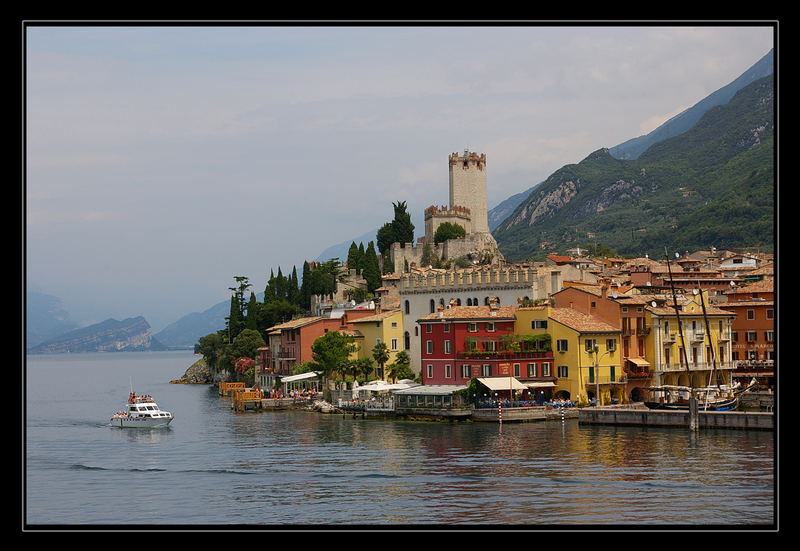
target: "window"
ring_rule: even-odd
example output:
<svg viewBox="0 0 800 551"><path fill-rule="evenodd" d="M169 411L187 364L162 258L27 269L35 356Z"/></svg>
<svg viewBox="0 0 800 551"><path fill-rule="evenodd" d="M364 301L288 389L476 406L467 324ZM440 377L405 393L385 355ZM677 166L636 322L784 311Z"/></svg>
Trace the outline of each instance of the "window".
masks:
<svg viewBox="0 0 800 551"><path fill-rule="evenodd" d="M432 298L429 303L430 313L434 313L436 311L436 307L435 302Z"/></svg>
<svg viewBox="0 0 800 551"><path fill-rule="evenodd" d="M527 366L527 376L530 377L537 377L537 364L535 363L528 363Z"/></svg>
<svg viewBox="0 0 800 551"><path fill-rule="evenodd" d="M405 332L404 333L404 348L407 350L411 349L410 348L410 335L408 331L407 331Z"/></svg>
<svg viewBox="0 0 800 551"><path fill-rule="evenodd" d="M494 322L486 322L486 331L489 332L494 332L496 327Z"/></svg>
<svg viewBox="0 0 800 551"><path fill-rule="evenodd" d="M623 313L627 313L628 311L628 307L626 306L622 306L621 308L621 312Z"/></svg>
<svg viewBox="0 0 800 551"><path fill-rule="evenodd" d="M451 370L451 366L448 364L446 364L445 367L445 378L450 378L452 377Z"/></svg>
<svg viewBox="0 0 800 551"><path fill-rule="evenodd" d="M557 347L557 351L562 352L566 352L568 349L568 340L566 339L559 339L556 341Z"/></svg>
<svg viewBox="0 0 800 551"><path fill-rule="evenodd" d="M425 327L426 333L432 333L432 324L425 324Z"/></svg>
<svg viewBox="0 0 800 551"><path fill-rule="evenodd" d="M515 377L520 377L520 364L518 363L514 363L513 366L513 372Z"/></svg>
<svg viewBox="0 0 800 551"><path fill-rule="evenodd" d="M547 329L547 320L533 320L531 323L531 328L534 329Z"/></svg>
<svg viewBox="0 0 800 551"><path fill-rule="evenodd" d="M772 309L767 309L766 312L766 319L774 319L774 310Z"/></svg>
<svg viewBox="0 0 800 551"><path fill-rule="evenodd" d="M483 377L487 377L491 376L491 365L489 364L483 364L481 370L482 375Z"/></svg>
<svg viewBox="0 0 800 551"><path fill-rule="evenodd" d="M431 364L427 364L427 378L433 378L433 365Z"/></svg>
<svg viewBox="0 0 800 551"><path fill-rule="evenodd" d="M396 328L398 327L398 323L396 322L391 322L391 326L392 328Z"/></svg>
<svg viewBox="0 0 800 551"><path fill-rule="evenodd" d="M548 362L543 362L542 365L542 375L543 377L547 377L551 376L551 364Z"/></svg>
<svg viewBox="0 0 800 551"><path fill-rule="evenodd" d="M748 309L747 312L747 320L754 320L755 318L754 310L750 309Z"/></svg>
<svg viewBox="0 0 800 551"><path fill-rule="evenodd" d="M408 300L405 300L404 304L405 314L410 314L410 304Z"/></svg>
<svg viewBox="0 0 800 551"><path fill-rule="evenodd" d="M614 339L607 339L606 342L606 346L607 350L612 351L616 349L616 340Z"/></svg>
<svg viewBox="0 0 800 551"><path fill-rule="evenodd" d="M450 354L451 352L451 341L447 340L445 340L444 343L444 353L446 354Z"/></svg>
<svg viewBox="0 0 800 551"><path fill-rule="evenodd" d="M392 340L391 338L391 350L393 351L397 351L398 349L398 340L397 338L393 338Z"/></svg>
<svg viewBox="0 0 800 551"><path fill-rule="evenodd" d="M756 342L757 340L757 332L753 330L754 331L747 331L746 334L746 341L749 342Z"/></svg>
<svg viewBox="0 0 800 551"><path fill-rule="evenodd" d="M774 338L774 331L770 330L766 331L765 332L765 340L768 342L773 342Z"/></svg>
<svg viewBox="0 0 800 551"><path fill-rule="evenodd" d="M472 322L467 324L467 328L468 332L477 332L478 328L477 327L477 323Z"/></svg>
<svg viewBox="0 0 800 551"><path fill-rule="evenodd" d="M433 341L429 340L427 340L426 343L426 353L428 354L432 354L433 352Z"/></svg>
<svg viewBox="0 0 800 551"><path fill-rule="evenodd" d="M585 339L585 350L591 352L593 352L595 348L596 344L596 343L595 339Z"/></svg>
<svg viewBox="0 0 800 551"><path fill-rule="evenodd" d="M471 378L471 368L469 364L463 364L461 367L461 374L462 378L467 379Z"/></svg>
<svg viewBox="0 0 800 551"><path fill-rule="evenodd" d="M497 350L497 343L498 342L489 340L484 343L485 351L488 352L496 352Z"/></svg>
<svg viewBox="0 0 800 551"><path fill-rule="evenodd" d="M564 365L557 367L557 376L561 378L561 377L566 378L568 377L568 366Z"/></svg>
<svg viewBox="0 0 800 551"><path fill-rule="evenodd" d="M444 325L443 323L443 332L445 333L449 333L450 331L450 325L449 323L445 323Z"/></svg>

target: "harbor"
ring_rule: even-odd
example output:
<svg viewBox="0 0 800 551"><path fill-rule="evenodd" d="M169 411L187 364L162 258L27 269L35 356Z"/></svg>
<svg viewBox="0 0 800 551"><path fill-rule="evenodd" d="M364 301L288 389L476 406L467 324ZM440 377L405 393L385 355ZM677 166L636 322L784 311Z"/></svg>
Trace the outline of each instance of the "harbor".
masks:
<svg viewBox="0 0 800 551"><path fill-rule="evenodd" d="M652 427L665 427L706 429L775 430L774 413L770 404L769 411L752 410L734 411L704 411L700 406L693 421L691 410L650 409L641 403L618 405L579 407L530 406L516 407L500 402L493 407L459 407L444 404L424 406L400 405L393 396L370 400L338 400L334 405L323 400L320 393L291 397L261 398L258 390L246 389L239 385L220 383L220 396L230 398L231 409L238 412L253 411L303 410L327 414L336 414L354 418L373 418L454 422L513 423L578 420L580 424Z"/></svg>

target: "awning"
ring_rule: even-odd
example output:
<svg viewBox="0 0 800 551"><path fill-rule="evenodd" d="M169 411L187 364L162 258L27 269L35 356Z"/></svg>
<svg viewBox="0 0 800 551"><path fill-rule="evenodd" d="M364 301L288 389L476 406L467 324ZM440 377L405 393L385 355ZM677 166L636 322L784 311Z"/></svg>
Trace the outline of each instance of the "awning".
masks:
<svg viewBox="0 0 800 551"><path fill-rule="evenodd" d="M312 371L296 375L284 377L280 379L280 383L285 383L308 379L319 377L320 373Z"/></svg>
<svg viewBox="0 0 800 551"><path fill-rule="evenodd" d="M556 384L553 382L526 382L528 383L524 383L526 387L531 388L555 388Z"/></svg>
<svg viewBox="0 0 800 551"><path fill-rule="evenodd" d="M638 357L630 357L626 359L637 366L646 367L650 366L649 361L648 363L645 359Z"/></svg>
<svg viewBox="0 0 800 551"><path fill-rule="evenodd" d="M511 389L518 390L524 390L528 388L515 378L502 376L500 377L478 378L479 382L486 386L491 390L507 390Z"/></svg>

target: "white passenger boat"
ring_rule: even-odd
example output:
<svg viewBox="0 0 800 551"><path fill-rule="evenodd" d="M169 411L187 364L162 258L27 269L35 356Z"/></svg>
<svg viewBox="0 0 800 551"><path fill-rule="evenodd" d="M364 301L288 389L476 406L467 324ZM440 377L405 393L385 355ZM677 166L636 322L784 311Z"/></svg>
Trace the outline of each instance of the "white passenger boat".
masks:
<svg viewBox="0 0 800 551"><path fill-rule="evenodd" d="M150 395L138 395L131 391L128 399L125 410L117 412L111 417L111 425L126 428L145 428L166 427L173 420L173 416L170 412L160 410L158 406Z"/></svg>

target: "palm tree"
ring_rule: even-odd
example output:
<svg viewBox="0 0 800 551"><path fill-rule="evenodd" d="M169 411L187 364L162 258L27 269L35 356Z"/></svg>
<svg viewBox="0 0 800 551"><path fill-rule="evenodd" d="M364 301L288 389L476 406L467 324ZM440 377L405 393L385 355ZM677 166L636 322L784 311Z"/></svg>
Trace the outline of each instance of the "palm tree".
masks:
<svg viewBox="0 0 800 551"><path fill-rule="evenodd" d="M381 341L374 346L372 350L372 356L379 365L379 375L382 380L384 377L384 365L389 359L389 351L387 345Z"/></svg>
<svg viewBox="0 0 800 551"><path fill-rule="evenodd" d="M407 352L404 350L397 353L395 362L389 365L389 370L388 375L392 380L393 384L399 378L413 378L414 374L410 367L410 357Z"/></svg>

